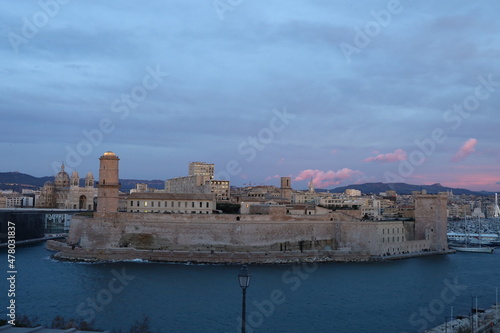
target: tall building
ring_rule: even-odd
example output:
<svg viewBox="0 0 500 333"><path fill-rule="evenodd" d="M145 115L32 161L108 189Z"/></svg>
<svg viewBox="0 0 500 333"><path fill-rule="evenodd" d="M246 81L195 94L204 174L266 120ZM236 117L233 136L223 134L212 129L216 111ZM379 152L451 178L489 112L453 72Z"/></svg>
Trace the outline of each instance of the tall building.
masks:
<svg viewBox="0 0 500 333"><path fill-rule="evenodd" d="M346 189L345 192L346 195L349 196L361 196L361 191L356 189Z"/></svg>
<svg viewBox="0 0 500 333"><path fill-rule="evenodd" d="M57 173L53 182L47 181L41 189L39 198L36 202L36 207L43 208L76 209L94 210L94 199L97 195L97 190L94 186L94 175L89 171L85 178L85 183L83 187L80 187L80 179L77 172L73 170L71 177L67 174L64 163L61 166L61 170Z"/></svg>
<svg viewBox="0 0 500 333"><path fill-rule="evenodd" d="M495 195L495 204L493 216L496 218L500 217L500 209L498 203L498 196L496 192Z"/></svg>
<svg viewBox="0 0 500 333"><path fill-rule="evenodd" d="M191 176L199 176L208 177L208 179L214 179L214 164L211 164L203 162L190 162L189 165L189 171L188 175Z"/></svg>
<svg viewBox="0 0 500 333"><path fill-rule="evenodd" d="M230 183L226 180L214 180L214 164L212 164L201 162L190 162L188 172L190 176L172 178L165 181L165 192L168 193L191 194L213 194L218 202L225 202L230 200Z"/></svg>
<svg viewBox="0 0 500 333"><path fill-rule="evenodd" d="M119 169L118 165L119 159L113 152L107 151L99 158L100 162L98 192L98 198L97 213L113 213L118 211L119 199L119 190L120 186L119 179Z"/></svg>

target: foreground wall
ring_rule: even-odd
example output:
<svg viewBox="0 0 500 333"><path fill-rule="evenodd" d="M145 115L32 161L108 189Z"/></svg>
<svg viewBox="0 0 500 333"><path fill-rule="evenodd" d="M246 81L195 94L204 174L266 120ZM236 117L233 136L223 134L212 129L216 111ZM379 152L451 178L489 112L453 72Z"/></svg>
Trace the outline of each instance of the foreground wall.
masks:
<svg viewBox="0 0 500 333"><path fill-rule="evenodd" d="M328 246L335 248L339 247L335 241L337 233L335 223L350 223L357 220L357 216L347 214L326 216L321 218L298 217L275 215L205 215L171 214L117 213L94 218L74 217L67 243L76 244L85 248L106 248L129 247L146 250L242 251L261 250L277 251L313 249L318 250Z"/></svg>
<svg viewBox="0 0 500 333"><path fill-rule="evenodd" d="M60 252L56 257L65 259L104 260L117 260L136 259L183 262L266 262L317 261L350 261L368 260L373 257L395 256L429 251L430 242L425 240L420 241L408 240L404 238L412 228L400 221L390 221L380 222L360 221L360 211L342 211L322 216L292 216L284 214L264 215L226 215L126 213L98 214L93 218L78 216L73 217L71 229L66 243L49 242L49 248Z"/></svg>

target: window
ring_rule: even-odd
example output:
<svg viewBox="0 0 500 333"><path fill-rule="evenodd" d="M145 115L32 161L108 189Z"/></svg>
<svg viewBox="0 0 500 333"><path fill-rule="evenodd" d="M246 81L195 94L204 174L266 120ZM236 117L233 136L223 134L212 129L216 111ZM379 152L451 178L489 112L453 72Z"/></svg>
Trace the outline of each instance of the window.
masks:
<svg viewBox="0 0 500 333"><path fill-rule="evenodd" d="M203 206L203 202L200 202L199 205L201 209Z"/></svg>
<svg viewBox="0 0 500 333"><path fill-rule="evenodd" d="M192 208L196 207L195 206L195 202L192 202Z"/></svg>
<svg viewBox="0 0 500 333"><path fill-rule="evenodd" d="M133 201L130 201L130 206L133 206Z"/></svg>
<svg viewBox="0 0 500 333"><path fill-rule="evenodd" d="M141 206L140 205L140 201L137 201L137 207Z"/></svg>
<svg viewBox="0 0 500 333"><path fill-rule="evenodd" d="M151 201L151 207L154 207L154 201Z"/></svg>
<svg viewBox="0 0 500 333"><path fill-rule="evenodd" d="M206 208L209 208L209 202L206 203Z"/></svg>
<svg viewBox="0 0 500 333"><path fill-rule="evenodd" d="M144 203L145 208L146 207L148 206L148 202L146 200Z"/></svg>

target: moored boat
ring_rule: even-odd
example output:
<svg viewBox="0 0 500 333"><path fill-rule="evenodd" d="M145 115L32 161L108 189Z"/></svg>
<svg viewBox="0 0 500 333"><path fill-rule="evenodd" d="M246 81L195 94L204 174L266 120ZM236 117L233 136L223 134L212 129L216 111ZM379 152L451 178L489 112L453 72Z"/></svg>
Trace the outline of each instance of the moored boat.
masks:
<svg viewBox="0 0 500 333"><path fill-rule="evenodd" d="M481 253L493 253L494 249L493 247L480 246L480 247L460 246L451 246L450 248L457 251L458 252L462 252Z"/></svg>

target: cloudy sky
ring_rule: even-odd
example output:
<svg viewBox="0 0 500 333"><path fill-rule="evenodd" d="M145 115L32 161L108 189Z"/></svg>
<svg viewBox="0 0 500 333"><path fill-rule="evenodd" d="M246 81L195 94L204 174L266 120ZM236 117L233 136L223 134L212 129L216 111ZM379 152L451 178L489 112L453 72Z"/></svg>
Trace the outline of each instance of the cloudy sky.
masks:
<svg viewBox="0 0 500 333"><path fill-rule="evenodd" d="M500 59L500 3L496 1L426 1L236 0L90 1L63 0L15 1L1 0L0 25L0 104L1 126L0 137L1 171L18 171L38 176L52 175L57 165L64 161L68 170L98 172L98 158L104 151L113 150L120 158L121 178L162 179L186 175L189 161L215 162L218 178L231 180L232 184L278 184L278 176L292 176L293 188L305 188L311 177L317 187L331 188L361 182L405 182L415 184L436 184L480 190L500 191Z"/></svg>

